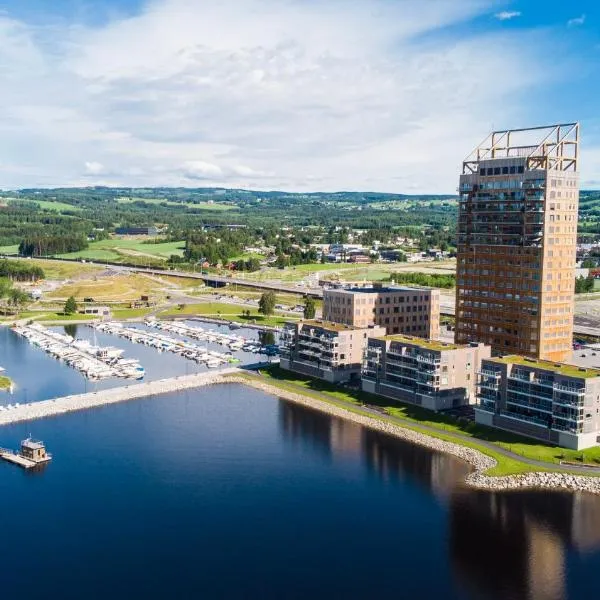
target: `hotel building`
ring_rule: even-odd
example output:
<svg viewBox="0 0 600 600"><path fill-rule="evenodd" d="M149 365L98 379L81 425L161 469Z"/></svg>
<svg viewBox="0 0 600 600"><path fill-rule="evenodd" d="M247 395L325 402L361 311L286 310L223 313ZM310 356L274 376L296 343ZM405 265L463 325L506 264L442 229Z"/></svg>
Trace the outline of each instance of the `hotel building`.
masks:
<svg viewBox="0 0 600 600"><path fill-rule="evenodd" d="M511 431L561 446L578 450L597 445L600 440L600 370L510 355L503 357L483 360L478 379L478 405L475 409L475 422Z"/></svg>
<svg viewBox="0 0 600 600"><path fill-rule="evenodd" d="M385 329L377 326L359 327L316 320L309 320L285 324L280 337L281 368L334 383L360 378L363 357L368 338L372 336L380 336L385 334Z"/></svg>
<svg viewBox="0 0 600 600"><path fill-rule="evenodd" d="M377 325L385 328L388 334L406 334L433 339L439 337L439 321L440 299L439 290L423 288L387 287L375 284L371 287L359 287L344 289L325 289L323 295L323 318L328 321L336 322L358 327L366 327Z"/></svg>
<svg viewBox="0 0 600 600"><path fill-rule="evenodd" d="M579 128L577 122L540 128L493 132L464 162L459 187L459 211L457 245L456 342L478 341L491 345L495 354L512 353L556 361L569 360L572 348L574 285L578 207L578 156Z"/></svg>
<svg viewBox="0 0 600 600"><path fill-rule="evenodd" d="M491 352L490 347L475 343L464 345L451 344L401 335L393 335L380 338L370 338L367 343L362 373L362 390L397 400L414 404L436 411L455 407L475 402L477 375L482 358L490 358Z"/></svg>

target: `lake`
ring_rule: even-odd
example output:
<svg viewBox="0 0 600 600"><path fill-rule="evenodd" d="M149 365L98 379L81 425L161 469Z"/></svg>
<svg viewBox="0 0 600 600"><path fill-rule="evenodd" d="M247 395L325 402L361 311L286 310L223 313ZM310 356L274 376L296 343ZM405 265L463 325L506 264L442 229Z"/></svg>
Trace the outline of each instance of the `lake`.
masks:
<svg viewBox="0 0 600 600"><path fill-rule="evenodd" d="M0 446L15 447L30 431L45 441L55 460L40 472L27 472L0 462L0 545L2 598L88 599L321 598L404 598L530 600L573 600L593 597L600 570L600 498L582 494L552 493L491 493L467 490L460 484L470 467L457 460L239 385L232 384L143 399L0 428ZM28 386L50 386L43 369L31 371ZM0 364L8 364L3 346Z"/></svg>

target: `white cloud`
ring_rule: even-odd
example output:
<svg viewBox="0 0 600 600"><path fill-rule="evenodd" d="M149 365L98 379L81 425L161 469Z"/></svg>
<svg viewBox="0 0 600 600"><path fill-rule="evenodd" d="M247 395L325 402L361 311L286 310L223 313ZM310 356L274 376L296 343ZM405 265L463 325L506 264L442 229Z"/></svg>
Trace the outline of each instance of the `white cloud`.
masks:
<svg viewBox="0 0 600 600"><path fill-rule="evenodd" d="M587 15L583 14L579 17L568 20L567 24L569 27L580 26L584 24L586 20L586 16Z"/></svg>
<svg viewBox="0 0 600 600"><path fill-rule="evenodd" d="M539 68L553 42L545 32L462 33L460 37L437 36L435 31L490 12L487 0L319 0L154 0L137 16L115 20L98 29L56 24L40 30L0 16L0 69L3 85L0 118L0 161L3 165L3 186L61 185L101 181L126 185L198 185L196 181L232 186L252 185L292 189L370 189L401 192L409 188L424 191L453 192L461 159L496 125L527 125L530 116L523 102L529 90L556 76L560 66ZM81 157L95 157L82 167Z"/></svg>
<svg viewBox="0 0 600 600"><path fill-rule="evenodd" d="M272 172L260 171L244 165L234 165L231 169L232 173L243 177L252 178L262 178L273 177L275 174Z"/></svg>
<svg viewBox="0 0 600 600"><path fill-rule="evenodd" d="M84 165L85 169L85 173L89 175L99 175L105 173L105 168L103 164L93 161L85 162Z"/></svg>
<svg viewBox="0 0 600 600"><path fill-rule="evenodd" d="M207 162L199 160L192 161L189 161L184 164L182 170L185 177L189 179L203 179L212 180L221 179L223 175L222 169L217 165Z"/></svg>
<svg viewBox="0 0 600 600"><path fill-rule="evenodd" d="M520 17L522 13L519 11L502 11L500 12L495 14L494 17L499 20L501 21L510 20L514 18Z"/></svg>

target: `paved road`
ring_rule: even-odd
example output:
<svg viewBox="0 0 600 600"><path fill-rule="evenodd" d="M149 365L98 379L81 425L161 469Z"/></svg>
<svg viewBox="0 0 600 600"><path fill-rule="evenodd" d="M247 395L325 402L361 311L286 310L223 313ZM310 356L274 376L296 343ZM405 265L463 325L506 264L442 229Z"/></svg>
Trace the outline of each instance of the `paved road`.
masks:
<svg viewBox="0 0 600 600"><path fill-rule="evenodd" d="M99 262L95 263L90 260L88 264L108 265L113 269L132 272L149 273L155 275L166 275L174 277L197 279L209 283L225 285L230 284L280 292L306 295L321 299L323 295L323 289L319 287L306 287L298 285L290 285L269 281L261 281L251 280L239 277L226 277L212 274L194 273L171 270L152 269L140 267L133 267L110 263ZM574 315L574 334L600 336L600 319L595 318L588 315ZM454 316L455 312L454 300L450 297L443 296L440 303L440 311L442 315ZM51 260L58 260L53 258Z"/></svg>
<svg viewBox="0 0 600 600"><path fill-rule="evenodd" d="M528 465L557 471L582 474L595 475L600 475L600 467L565 466L527 458L506 449L493 443L468 436L460 433L450 432L413 421L389 415L381 410L369 405L364 405L361 410L366 414L371 416L384 417L393 424L409 428L417 427L424 432L433 434L446 433L460 441L477 444L504 456L524 463ZM286 382L286 386L299 394L303 394L306 390L301 386ZM311 390L311 393L320 397L325 401L332 402L332 398L320 392ZM333 399L339 406L344 406L342 402L337 402Z"/></svg>

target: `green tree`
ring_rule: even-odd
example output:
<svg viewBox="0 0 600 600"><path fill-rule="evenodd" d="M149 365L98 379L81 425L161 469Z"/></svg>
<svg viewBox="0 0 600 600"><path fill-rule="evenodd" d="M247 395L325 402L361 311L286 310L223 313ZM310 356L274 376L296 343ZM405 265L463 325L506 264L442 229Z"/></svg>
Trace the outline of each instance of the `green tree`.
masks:
<svg viewBox="0 0 600 600"><path fill-rule="evenodd" d="M17 311L30 299L30 296L25 292L17 288L12 288L9 292L9 304L13 306Z"/></svg>
<svg viewBox="0 0 600 600"><path fill-rule="evenodd" d="M67 300L64 307L64 314L67 315L71 315L76 313L77 311L77 304L75 298L71 295Z"/></svg>
<svg viewBox="0 0 600 600"><path fill-rule="evenodd" d="M273 314L275 309L276 302L277 302L275 293L273 291L269 291L262 294L259 301L259 312L265 316L269 316Z"/></svg>
<svg viewBox="0 0 600 600"><path fill-rule="evenodd" d="M316 314L316 306L315 302L313 298L308 295L305 300L304 307L304 319L314 319Z"/></svg>

